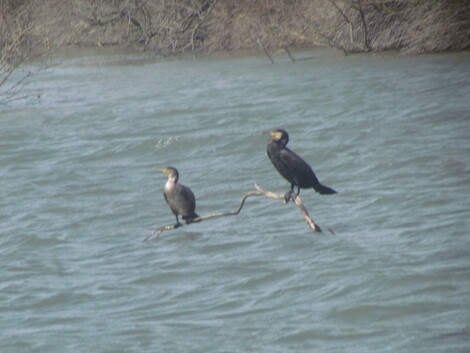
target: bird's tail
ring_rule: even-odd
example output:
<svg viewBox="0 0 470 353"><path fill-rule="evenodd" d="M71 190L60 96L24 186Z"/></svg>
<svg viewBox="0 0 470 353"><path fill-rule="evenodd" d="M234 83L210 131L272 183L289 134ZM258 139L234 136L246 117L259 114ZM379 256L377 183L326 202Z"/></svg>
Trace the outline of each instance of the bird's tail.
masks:
<svg viewBox="0 0 470 353"><path fill-rule="evenodd" d="M183 215L182 218L189 223L193 221L195 218L199 218L199 215L194 212L192 214L188 215Z"/></svg>
<svg viewBox="0 0 470 353"><path fill-rule="evenodd" d="M326 194L326 195L338 193L335 190L329 187L323 185L319 183L319 184L314 187L315 191L321 194Z"/></svg>

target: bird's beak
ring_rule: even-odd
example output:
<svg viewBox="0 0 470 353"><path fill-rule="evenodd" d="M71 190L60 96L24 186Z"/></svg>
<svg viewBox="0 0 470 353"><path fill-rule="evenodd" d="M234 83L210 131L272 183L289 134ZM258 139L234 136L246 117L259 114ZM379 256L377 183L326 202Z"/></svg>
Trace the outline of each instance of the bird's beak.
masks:
<svg viewBox="0 0 470 353"><path fill-rule="evenodd" d="M155 168L158 170L164 173L164 174L168 174L168 169L166 168Z"/></svg>
<svg viewBox="0 0 470 353"><path fill-rule="evenodd" d="M275 131L270 131L269 134L274 138L279 139L280 137L280 133Z"/></svg>
<svg viewBox="0 0 470 353"><path fill-rule="evenodd" d="M262 133L260 134L265 135L269 135L273 137L275 137L275 133L276 134L274 131L270 130L264 130L260 132Z"/></svg>

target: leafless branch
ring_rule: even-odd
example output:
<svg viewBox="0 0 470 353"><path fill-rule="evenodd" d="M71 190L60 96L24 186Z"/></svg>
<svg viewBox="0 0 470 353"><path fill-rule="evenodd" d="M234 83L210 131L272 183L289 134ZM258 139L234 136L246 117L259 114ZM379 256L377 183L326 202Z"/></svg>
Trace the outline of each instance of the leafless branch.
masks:
<svg viewBox="0 0 470 353"><path fill-rule="evenodd" d="M345 12L340 8L334 0L328 0L337 10L347 23L351 23L350 19L346 16Z"/></svg>
<svg viewBox="0 0 470 353"><path fill-rule="evenodd" d="M142 242L146 241L156 234L155 240L157 240L160 235L163 231L174 229L184 225L187 225L193 223L200 222L207 219L225 216L238 215L243 207L247 198L253 196L265 196L272 199L285 201L284 195L275 193L262 189L256 183L255 185L256 190L250 191L244 194L238 206L234 211L226 212L220 212L207 215L196 218L191 222L182 222L180 226L175 224L162 226L157 228L148 235ZM292 192L290 200L294 202L298 207L303 217L313 232L322 232L321 228L314 222L300 198L300 197L293 193Z"/></svg>
<svg viewBox="0 0 470 353"><path fill-rule="evenodd" d="M272 57L268 51L264 46L263 49L263 50L267 57L268 57L272 64L274 64L274 61Z"/></svg>
<svg viewBox="0 0 470 353"><path fill-rule="evenodd" d="M363 30L364 34L363 38L364 40L364 45L367 51L370 51L371 49L369 42L368 34L368 30L367 23L365 17L363 5L363 0L357 0L357 6L356 8L359 13L361 20Z"/></svg>
<svg viewBox="0 0 470 353"><path fill-rule="evenodd" d="M284 47L284 48L286 52L292 61L295 62L296 60L291 54L287 46Z"/></svg>

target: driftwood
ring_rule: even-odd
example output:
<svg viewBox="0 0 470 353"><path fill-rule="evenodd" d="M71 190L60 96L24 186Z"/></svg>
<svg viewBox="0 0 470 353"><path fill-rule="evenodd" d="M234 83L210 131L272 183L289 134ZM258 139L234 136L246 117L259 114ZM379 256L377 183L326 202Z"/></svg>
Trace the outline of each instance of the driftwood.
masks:
<svg viewBox="0 0 470 353"><path fill-rule="evenodd" d="M235 211L214 213L196 218L188 223L187 221L180 222L180 225L175 224L158 227L147 236L147 237L141 241L144 242L156 234L155 240L157 240L161 233L164 231L178 228L184 225L200 222L207 219L225 216L238 215L244 205L247 198L251 196L265 196L272 199L281 200L286 203L285 196L286 195L273 193L273 192L261 189L256 183L255 185L256 190L245 193L241 200L239 205ZM315 223L308 213L308 212L301 200L299 196L294 193L291 193L290 198L287 202L291 200L297 205L305 220L313 232L322 232L321 228Z"/></svg>

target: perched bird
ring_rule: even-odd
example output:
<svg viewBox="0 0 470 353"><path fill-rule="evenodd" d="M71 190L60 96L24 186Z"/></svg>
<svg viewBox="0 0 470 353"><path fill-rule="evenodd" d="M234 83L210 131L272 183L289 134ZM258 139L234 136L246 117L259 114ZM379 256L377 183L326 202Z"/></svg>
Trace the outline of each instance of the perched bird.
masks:
<svg viewBox="0 0 470 353"><path fill-rule="evenodd" d="M287 203L294 191L294 187L297 186L297 195L300 195L300 188L312 188L317 192L321 194L334 194L336 191L320 183L312 169L302 158L288 148L286 146L289 141L288 133L283 128L269 132L273 138L268 142L267 149L267 153L274 166L285 179L291 183L291 190L285 194L285 199Z"/></svg>
<svg viewBox="0 0 470 353"><path fill-rule="evenodd" d="M189 223L199 216L195 212L196 201L193 193L190 188L180 184L177 184L179 178L179 174L176 168L171 167L167 167L160 170L169 176L164 188L163 193L165 200L173 213L176 217L176 227L182 226L177 215L182 215L182 218Z"/></svg>

